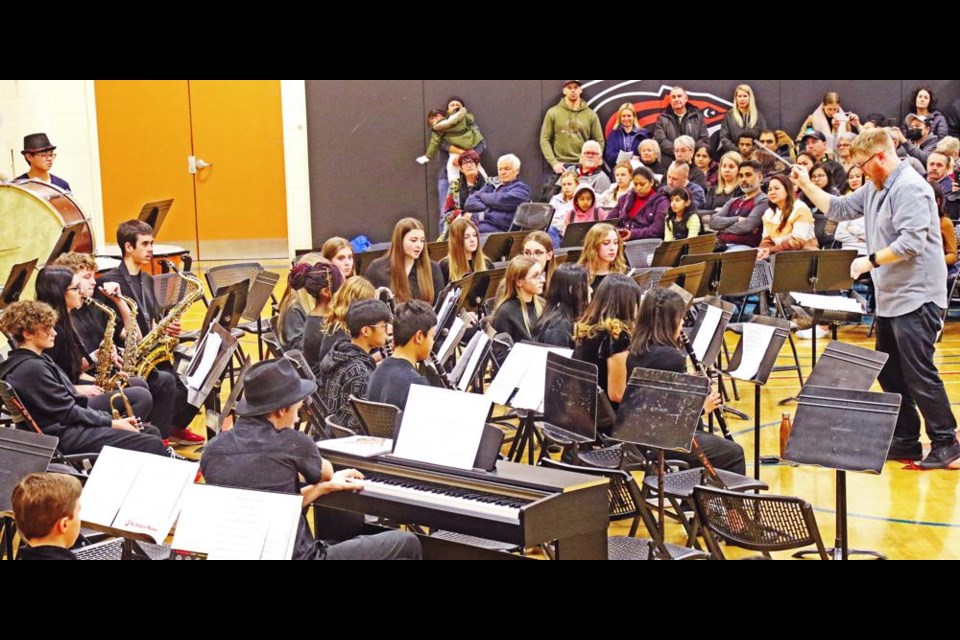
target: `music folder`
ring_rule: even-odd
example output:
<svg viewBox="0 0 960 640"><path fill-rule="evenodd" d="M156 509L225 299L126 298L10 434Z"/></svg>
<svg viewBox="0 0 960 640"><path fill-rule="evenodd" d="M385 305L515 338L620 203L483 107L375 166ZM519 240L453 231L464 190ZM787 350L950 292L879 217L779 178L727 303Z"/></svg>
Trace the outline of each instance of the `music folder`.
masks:
<svg viewBox="0 0 960 640"><path fill-rule="evenodd" d="M208 330L199 343L191 363L181 378L187 388L188 393L187 402L198 408L202 407L226 368L238 346L238 340L218 323L210 323Z"/></svg>

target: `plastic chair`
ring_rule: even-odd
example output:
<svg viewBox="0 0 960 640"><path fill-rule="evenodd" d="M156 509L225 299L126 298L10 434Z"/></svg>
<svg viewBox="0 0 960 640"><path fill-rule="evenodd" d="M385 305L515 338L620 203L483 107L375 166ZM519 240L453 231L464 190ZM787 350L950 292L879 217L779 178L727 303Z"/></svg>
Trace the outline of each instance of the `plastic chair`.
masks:
<svg viewBox="0 0 960 640"><path fill-rule="evenodd" d="M545 203L539 203L531 202L519 205L516 211L510 227L509 231L526 230L534 231L537 230L545 230L552 220L554 213L553 207Z"/></svg>
<svg viewBox="0 0 960 640"><path fill-rule="evenodd" d="M349 400L361 425L366 431L366 435L384 438L394 438L394 432L400 421L403 412L397 407L387 404L373 402L357 398L351 395Z"/></svg>
<svg viewBox="0 0 960 640"><path fill-rule="evenodd" d="M829 560L811 505L800 498L783 496L747 494L700 486L694 489L693 502L711 558L719 560L725 559L719 541L762 553L764 558L771 558L770 552L803 548L814 544L821 560Z"/></svg>

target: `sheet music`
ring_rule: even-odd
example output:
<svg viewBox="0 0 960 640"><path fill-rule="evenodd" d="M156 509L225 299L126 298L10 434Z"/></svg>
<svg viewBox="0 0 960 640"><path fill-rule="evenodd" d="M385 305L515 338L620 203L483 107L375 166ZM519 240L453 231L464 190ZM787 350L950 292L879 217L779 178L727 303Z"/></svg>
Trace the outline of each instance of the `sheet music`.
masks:
<svg viewBox="0 0 960 640"><path fill-rule="evenodd" d="M714 305L707 304L704 316L692 346L694 352L699 360L703 363L707 351L716 334L717 328L722 318L722 310Z"/></svg>
<svg viewBox="0 0 960 640"><path fill-rule="evenodd" d="M814 309L830 311L841 311L862 314L864 313L863 307L856 299L839 296L828 296L813 294L791 292L791 296L795 299L800 306L807 307Z"/></svg>
<svg viewBox="0 0 960 640"><path fill-rule="evenodd" d="M396 457L468 470L472 469L482 437L485 422L491 407L491 402L483 396L418 385L411 385L394 454Z"/></svg>
<svg viewBox="0 0 960 640"><path fill-rule="evenodd" d="M743 345L742 356L738 370L728 372L731 377L746 381L752 380L757 375L761 363L769 347L777 327L748 322L743 324L743 332L741 344Z"/></svg>
<svg viewBox="0 0 960 640"><path fill-rule="evenodd" d="M485 353L489 338L484 332L478 332L477 336L479 336L475 347L471 354L467 365L459 380L457 387L460 391L465 391L475 376L482 357Z"/></svg>
<svg viewBox="0 0 960 640"><path fill-rule="evenodd" d="M456 289L453 289L447 293L438 313L437 314L437 321L436 330L439 331L442 329L441 322L442 324L452 311L459 298L460 291Z"/></svg>
<svg viewBox="0 0 960 640"><path fill-rule="evenodd" d="M104 447L81 495L81 519L87 522L150 536L155 542L160 543L167 537L180 509L185 488L193 483L199 467L198 463L180 461L144 453Z"/></svg>
<svg viewBox="0 0 960 640"><path fill-rule="evenodd" d="M208 554L210 559L288 560L292 558L302 502L301 496L272 493L209 485L191 485L186 491L173 543L174 549Z"/></svg>
<svg viewBox="0 0 960 640"><path fill-rule="evenodd" d="M546 362L548 353L552 352L567 358L572 357L573 349L541 346L533 348L529 360L529 364L520 381L518 390L510 405L517 409L524 409L539 412L543 410L546 379Z"/></svg>
<svg viewBox="0 0 960 640"><path fill-rule="evenodd" d="M221 337L217 334L211 331L207 335L203 342L203 350L198 363L192 374L187 377L186 383L189 388L199 390L209 374L214 364L222 343Z"/></svg>
<svg viewBox="0 0 960 640"><path fill-rule="evenodd" d="M461 336L461 332L464 327L464 322L459 316L454 320L447 335L438 352L438 359L441 363L445 363L459 342Z"/></svg>
<svg viewBox="0 0 960 640"><path fill-rule="evenodd" d="M486 398L495 403L504 406L508 405L511 397L518 387L529 365L528 358L533 357L532 352L538 348L528 343L517 343L510 351L505 361L484 394Z"/></svg>
<svg viewBox="0 0 960 640"><path fill-rule="evenodd" d="M351 455L368 458L391 452L393 448L393 439L358 435L342 438L317 441L317 447L322 451L329 451L347 453Z"/></svg>
<svg viewBox="0 0 960 640"><path fill-rule="evenodd" d="M618 154L617 159L615 165L623 162L630 162L633 158L635 154L631 151L620 151Z"/></svg>

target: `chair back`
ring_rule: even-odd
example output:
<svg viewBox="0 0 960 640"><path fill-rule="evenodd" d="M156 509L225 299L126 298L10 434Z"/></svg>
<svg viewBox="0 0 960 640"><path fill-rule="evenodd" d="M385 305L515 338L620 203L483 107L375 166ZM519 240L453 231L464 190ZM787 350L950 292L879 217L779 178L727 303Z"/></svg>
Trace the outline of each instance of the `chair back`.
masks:
<svg viewBox="0 0 960 640"><path fill-rule="evenodd" d="M395 430L400 421L403 412L396 406L364 400L351 395L350 401L359 422L366 431L366 435L377 437L393 439Z"/></svg>
<svg viewBox="0 0 960 640"><path fill-rule="evenodd" d="M657 239L643 239L626 242L624 249L625 255L628 265L632 268L647 268L651 266L652 258L655 251L663 242L663 240Z"/></svg>
<svg viewBox="0 0 960 640"><path fill-rule="evenodd" d="M516 210L510 229L511 231L518 230L527 230L531 231L540 230L545 230L552 220L554 213L553 207L546 203L530 202L520 204Z"/></svg>

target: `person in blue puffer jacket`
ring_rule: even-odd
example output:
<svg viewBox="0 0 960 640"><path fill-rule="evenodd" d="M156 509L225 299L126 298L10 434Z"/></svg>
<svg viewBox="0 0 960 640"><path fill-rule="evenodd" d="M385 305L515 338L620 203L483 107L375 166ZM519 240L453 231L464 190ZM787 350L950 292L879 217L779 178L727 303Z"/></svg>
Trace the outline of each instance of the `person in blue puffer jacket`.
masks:
<svg viewBox="0 0 960 640"><path fill-rule="evenodd" d="M518 179L521 162L514 154L508 154L498 158L497 167L500 183L496 185L489 183L468 198L464 206L464 210L472 213L481 233L508 231L512 223L518 205L531 201L531 190L529 186Z"/></svg>

